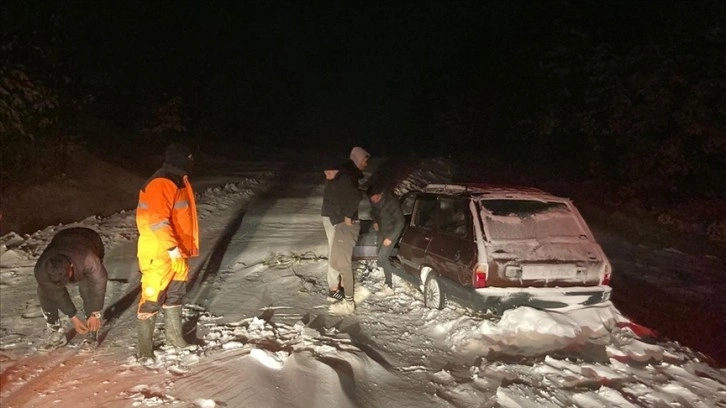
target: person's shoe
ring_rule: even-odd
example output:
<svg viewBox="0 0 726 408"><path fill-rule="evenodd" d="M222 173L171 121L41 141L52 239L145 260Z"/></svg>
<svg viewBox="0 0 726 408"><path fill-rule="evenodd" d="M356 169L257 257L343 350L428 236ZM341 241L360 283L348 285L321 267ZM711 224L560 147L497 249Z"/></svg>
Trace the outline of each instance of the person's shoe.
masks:
<svg viewBox="0 0 726 408"><path fill-rule="evenodd" d="M48 337L47 338L49 343L63 345L67 343L66 333L65 329L59 325L57 326L49 327L47 330Z"/></svg>
<svg viewBox="0 0 726 408"><path fill-rule="evenodd" d="M84 337L80 344L79 348L82 350L90 350L94 348L98 345L98 332L88 332Z"/></svg>
<svg viewBox="0 0 726 408"><path fill-rule="evenodd" d="M61 326L59 322L55 322L57 323L46 323L47 331L49 333L57 331L61 328Z"/></svg>
<svg viewBox="0 0 726 408"><path fill-rule="evenodd" d="M344 288L339 288L335 290L330 290L327 297L327 301L333 303L341 301L345 298L345 295Z"/></svg>
<svg viewBox="0 0 726 408"><path fill-rule="evenodd" d="M66 345L68 341L66 337L66 330L59 324L48 324L45 332L45 336L39 348L42 351L49 351Z"/></svg>
<svg viewBox="0 0 726 408"><path fill-rule="evenodd" d="M99 331L90 331L85 335L84 340L84 341L92 343L96 343L98 340Z"/></svg>
<svg viewBox="0 0 726 408"><path fill-rule="evenodd" d="M356 306L354 300L351 298L346 297L341 301L337 303L330 305L329 310L331 314L342 315L349 315L354 313Z"/></svg>

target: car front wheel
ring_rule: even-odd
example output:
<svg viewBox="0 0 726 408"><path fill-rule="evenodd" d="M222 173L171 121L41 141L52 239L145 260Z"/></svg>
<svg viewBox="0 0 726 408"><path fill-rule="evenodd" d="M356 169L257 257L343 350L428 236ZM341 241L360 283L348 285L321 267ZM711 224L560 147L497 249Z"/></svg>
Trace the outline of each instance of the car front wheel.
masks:
<svg viewBox="0 0 726 408"><path fill-rule="evenodd" d="M436 274L432 272L427 276L426 281L424 287L424 303L426 307L433 308L440 310L443 309L445 301L443 291L439 279Z"/></svg>

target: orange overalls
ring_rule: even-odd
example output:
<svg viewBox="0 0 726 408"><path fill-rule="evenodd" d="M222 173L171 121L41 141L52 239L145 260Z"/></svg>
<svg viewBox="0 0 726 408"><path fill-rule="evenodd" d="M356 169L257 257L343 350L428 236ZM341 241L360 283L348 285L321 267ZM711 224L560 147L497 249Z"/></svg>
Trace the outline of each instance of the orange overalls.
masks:
<svg viewBox="0 0 726 408"><path fill-rule="evenodd" d="M137 254L141 274L141 296L137 313L139 319L145 319L158 313L160 307L178 306L182 304L182 298L186 292L186 283L188 279L188 269L182 273L174 273L171 268L171 261L168 251L177 247L184 258L194 257L199 255L199 235L196 204L192 188L186 175L164 174L163 169L140 190L136 216L136 220L139 236Z"/></svg>

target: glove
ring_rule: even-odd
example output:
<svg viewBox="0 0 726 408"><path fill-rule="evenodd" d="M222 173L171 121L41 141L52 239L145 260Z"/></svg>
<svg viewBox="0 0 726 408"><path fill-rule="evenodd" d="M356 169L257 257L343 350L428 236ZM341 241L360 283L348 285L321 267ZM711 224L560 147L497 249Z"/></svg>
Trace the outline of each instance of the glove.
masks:
<svg viewBox="0 0 726 408"><path fill-rule="evenodd" d="M173 272L181 274L182 273L186 272L188 269L188 264L186 259L184 258L175 258L177 259L172 259L172 264L171 268Z"/></svg>
<svg viewBox="0 0 726 408"><path fill-rule="evenodd" d="M173 272L178 273L184 273L188 271L188 264L186 258L183 258L177 246L171 250L168 251L169 255L171 259L171 268Z"/></svg>

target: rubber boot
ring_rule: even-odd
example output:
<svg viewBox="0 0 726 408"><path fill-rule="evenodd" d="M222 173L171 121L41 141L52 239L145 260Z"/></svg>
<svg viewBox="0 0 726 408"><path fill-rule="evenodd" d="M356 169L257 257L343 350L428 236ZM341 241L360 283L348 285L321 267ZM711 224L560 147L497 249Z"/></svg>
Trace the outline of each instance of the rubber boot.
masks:
<svg viewBox="0 0 726 408"><path fill-rule="evenodd" d="M186 348L190 346L183 338L182 333L181 311L182 311L181 305L167 308L164 308L164 313L166 340L168 345L171 345L177 348Z"/></svg>
<svg viewBox="0 0 726 408"><path fill-rule="evenodd" d="M155 315L147 319L138 319L138 345L139 349L138 358L153 358L153 339L156 317Z"/></svg>

